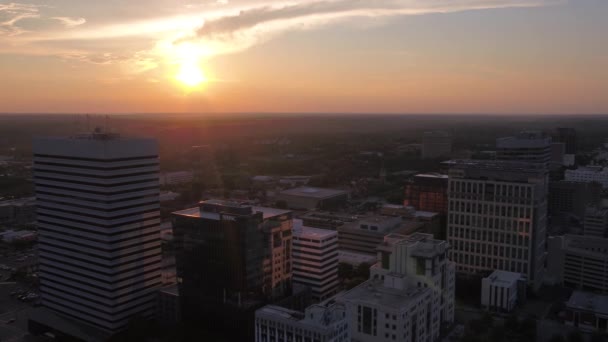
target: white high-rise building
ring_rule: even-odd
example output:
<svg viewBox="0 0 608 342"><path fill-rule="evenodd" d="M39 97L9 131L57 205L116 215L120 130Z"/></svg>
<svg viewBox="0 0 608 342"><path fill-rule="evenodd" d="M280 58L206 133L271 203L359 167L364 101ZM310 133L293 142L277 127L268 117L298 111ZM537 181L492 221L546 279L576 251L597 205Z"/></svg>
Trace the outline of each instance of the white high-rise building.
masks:
<svg viewBox="0 0 608 342"><path fill-rule="evenodd" d="M311 288L313 300L317 301L321 301L336 293L339 285L338 272L339 257L338 248L338 233L335 231L309 227L303 225L301 220L294 220L292 247L292 256L293 264L292 268L294 284L300 284Z"/></svg>
<svg viewBox="0 0 608 342"><path fill-rule="evenodd" d="M448 207L448 221L447 234L450 247L450 259L455 262L457 272L473 274L485 271L501 270L520 273L536 288L542 284L546 247L547 185L548 181L547 172L544 163L528 163L504 161L456 160L443 163L449 167Z"/></svg>
<svg viewBox="0 0 608 342"><path fill-rule="evenodd" d="M133 316L151 316L155 313L156 292L161 284L161 257L159 197L159 166L157 142L152 139L121 138L118 134L97 132L66 138L42 138L33 140L34 170L39 235L40 289L43 306L56 317L49 321L44 321L45 315L38 315L35 319L38 323L58 330L62 329L63 323L72 321L83 324L109 335L121 330ZM79 329L69 329L68 335ZM87 336L86 340L94 340L93 336Z"/></svg>

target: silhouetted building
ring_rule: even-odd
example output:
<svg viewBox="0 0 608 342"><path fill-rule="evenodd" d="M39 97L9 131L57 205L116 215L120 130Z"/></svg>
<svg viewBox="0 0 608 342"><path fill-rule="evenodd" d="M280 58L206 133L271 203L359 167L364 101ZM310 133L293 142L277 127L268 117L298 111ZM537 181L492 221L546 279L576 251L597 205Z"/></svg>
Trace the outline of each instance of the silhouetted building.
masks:
<svg viewBox="0 0 608 342"><path fill-rule="evenodd" d="M359 218L355 215L343 213L338 213L318 211L311 211L299 217L303 220L303 225L311 227L334 230L348 222L354 222Z"/></svg>
<svg viewBox="0 0 608 342"><path fill-rule="evenodd" d="M154 317L157 291L161 284L161 255L159 197L159 166L157 142L152 139L121 138L118 134L97 132L66 138L42 138L33 140L34 170L39 238L39 267L40 290L43 307L51 311L40 310L31 316L35 330L40 333L46 327L81 339L83 331L91 329L98 333L83 338L91 342L96 336L109 336L125 327L132 317ZM90 328L79 329L82 323Z"/></svg>
<svg viewBox="0 0 608 342"><path fill-rule="evenodd" d="M406 184L404 206L411 206L420 211L436 212L444 215L447 214L447 197L448 175L431 173L429 174L419 174L414 176L410 182Z"/></svg>
<svg viewBox="0 0 608 342"><path fill-rule="evenodd" d="M536 163L542 163L548 166L551 161L552 151L552 138L543 133L538 131L524 131L512 137L499 138L496 142L497 152L497 160L518 161Z"/></svg>
<svg viewBox="0 0 608 342"><path fill-rule="evenodd" d="M316 209L325 210L330 210L339 208L344 206L348 199L348 192L341 190L310 187L302 187L285 190L280 192L277 197L277 201L284 201L289 209L311 210Z"/></svg>
<svg viewBox="0 0 608 342"><path fill-rule="evenodd" d="M560 142L565 144L565 154L573 154L573 155L577 153L577 136L575 128L557 128L554 133L553 137L553 141Z"/></svg>
<svg viewBox="0 0 608 342"><path fill-rule="evenodd" d="M198 207L173 213L177 271L183 318L188 325L205 326L223 331L226 334L240 334L240 338L250 340L253 335L253 313L258 307L271 301L280 299L290 294L292 289L292 212L285 210L250 206L222 200L201 201Z"/></svg>
<svg viewBox="0 0 608 342"><path fill-rule="evenodd" d="M574 291L565 305L565 311L564 324L568 326L572 326L584 332L590 333L595 332L602 334L608 333L608 296L581 291Z"/></svg>
<svg viewBox="0 0 608 342"><path fill-rule="evenodd" d="M566 181L561 181L549 182L549 198L548 196L549 212L551 215L566 214L574 215L581 219L584 217L586 209L588 205L598 203L601 194L602 186L598 183L589 183Z"/></svg>
<svg viewBox="0 0 608 342"><path fill-rule="evenodd" d="M460 273L474 274L486 271L501 270L520 273L526 277L526 281L536 289L542 284L544 267L547 206L547 172L544 164L503 161L455 160L444 163L449 166L449 188L448 241L452 247L450 255Z"/></svg>
<svg viewBox="0 0 608 342"><path fill-rule="evenodd" d="M452 152L452 139L451 135L447 132L441 131L429 131L424 133L422 139L422 159L430 159L442 157L447 155Z"/></svg>

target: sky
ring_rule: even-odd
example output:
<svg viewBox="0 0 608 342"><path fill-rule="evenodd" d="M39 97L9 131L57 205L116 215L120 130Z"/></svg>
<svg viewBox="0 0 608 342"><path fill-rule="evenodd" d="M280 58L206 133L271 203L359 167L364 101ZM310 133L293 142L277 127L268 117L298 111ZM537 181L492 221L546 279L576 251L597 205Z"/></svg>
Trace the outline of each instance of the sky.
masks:
<svg viewBox="0 0 608 342"><path fill-rule="evenodd" d="M608 0L193 0L115 0L93 1L71 0L23 0L19 2L0 0L0 113L213 113L236 112L309 113L450 113L511 114L608 114Z"/></svg>

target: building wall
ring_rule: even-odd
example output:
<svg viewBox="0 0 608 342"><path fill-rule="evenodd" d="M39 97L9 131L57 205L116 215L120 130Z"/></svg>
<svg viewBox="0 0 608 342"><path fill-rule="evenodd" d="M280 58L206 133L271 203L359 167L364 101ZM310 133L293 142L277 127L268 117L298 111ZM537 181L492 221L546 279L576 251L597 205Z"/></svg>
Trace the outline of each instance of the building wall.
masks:
<svg viewBox="0 0 608 342"><path fill-rule="evenodd" d="M528 183L459 178L451 178L449 184L448 240L451 246L450 257L456 264L457 272L472 274L496 269L520 273L526 276L527 280L539 287L542 282L545 252L546 216L546 187L544 181Z"/></svg>
<svg viewBox="0 0 608 342"><path fill-rule="evenodd" d="M156 303L156 292L161 284L161 245L159 232L160 216L159 208L158 149L155 141L148 139L122 139L90 135L79 138L56 138L34 140L34 173L38 220L40 268L39 272L41 299L44 307L111 332L121 330L132 316L153 316Z"/></svg>
<svg viewBox="0 0 608 342"><path fill-rule="evenodd" d="M293 282L299 284L311 287L313 300L320 301L325 299L336 293L339 284L338 273L338 249L337 232L329 234L321 239L297 233L299 232L294 230L293 245ZM301 232L307 232L304 228Z"/></svg>

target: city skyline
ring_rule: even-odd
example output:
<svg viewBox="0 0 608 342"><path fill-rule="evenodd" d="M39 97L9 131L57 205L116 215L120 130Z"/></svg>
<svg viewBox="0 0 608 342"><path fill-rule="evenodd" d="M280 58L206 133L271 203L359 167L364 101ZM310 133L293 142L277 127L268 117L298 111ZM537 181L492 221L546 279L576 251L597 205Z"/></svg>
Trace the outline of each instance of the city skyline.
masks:
<svg viewBox="0 0 608 342"><path fill-rule="evenodd" d="M474 0L425 2L408 0L340 1L319 0L311 1L181 1L177 3L164 0L122 3L106 2L94 6L73 0L48 2L33 0L0 4L0 68L4 78L0 85L0 112L130 113L159 112L172 113L275 112L560 114L602 114L608 112L608 70L605 59L608 49L606 42L608 3L596 0L569 1L561 0Z"/></svg>

